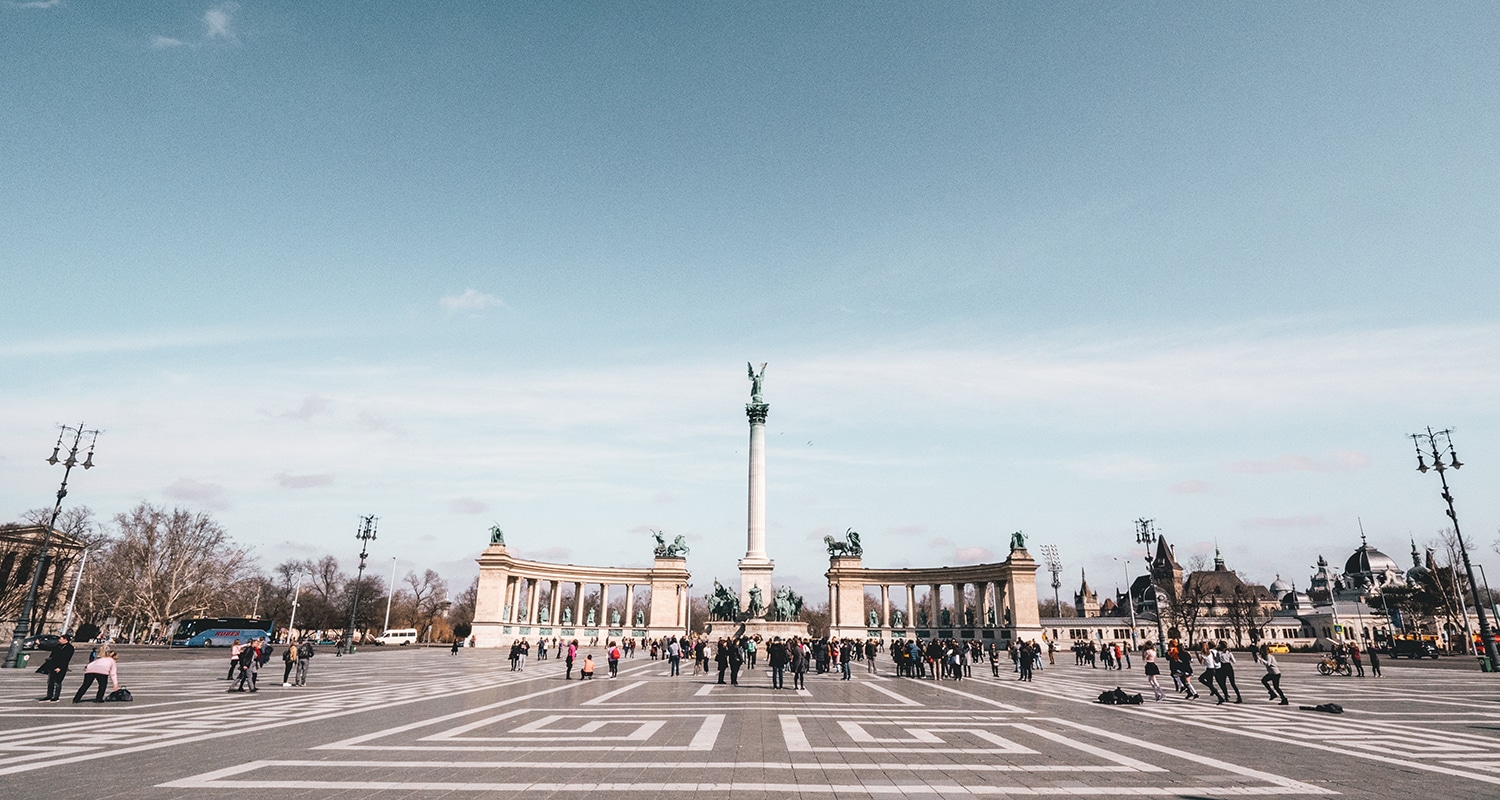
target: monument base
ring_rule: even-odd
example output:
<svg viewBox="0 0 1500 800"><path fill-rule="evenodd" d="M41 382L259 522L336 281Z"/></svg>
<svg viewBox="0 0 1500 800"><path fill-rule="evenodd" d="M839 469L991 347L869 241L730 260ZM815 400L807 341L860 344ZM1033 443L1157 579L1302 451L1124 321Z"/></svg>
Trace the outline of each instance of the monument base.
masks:
<svg viewBox="0 0 1500 800"><path fill-rule="evenodd" d="M786 639L796 636L807 640L810 636L807 623L796 621L780 622L761 619L753 619L742 622L726 622L722 621L712 622L707 628L708 635L716 638L722 636L754 637L758 635L762 641L768 641L776 636Z"/></svg>

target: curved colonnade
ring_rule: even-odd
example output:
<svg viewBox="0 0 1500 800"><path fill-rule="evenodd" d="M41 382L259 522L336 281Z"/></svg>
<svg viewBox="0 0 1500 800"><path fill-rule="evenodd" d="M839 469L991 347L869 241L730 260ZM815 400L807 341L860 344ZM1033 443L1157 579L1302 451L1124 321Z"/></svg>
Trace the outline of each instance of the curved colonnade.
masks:
<svg viewBox="0 0 1500 800"><path fill-rule="evenodd" d="M476 647L503 647L520 638L544 637L587 640L626 637L644 639L685 634L688 626L688 570L682 557L657 557L650 568L629 568L590 566L529 561L511 556L503 543L491 543L478 559L480 572L473 633ZM623 588L623 603L610 601Z"/></svg>
<svg viewBox="0 0 1500 800"><path fill-rule="evenodd" d="M929 639L977 639L1002 643L1043 638L1035 587L1036 563L1024 548L1015 548L1004 562L937 568L866 569L858 556L831 556L828 573L831 638ZM867 591L870 587L879 591L875 609L867 609ZM926 601L918 604L918 590L927 591ZM945 588L951 587L951 602L944 602Z"/></svg>

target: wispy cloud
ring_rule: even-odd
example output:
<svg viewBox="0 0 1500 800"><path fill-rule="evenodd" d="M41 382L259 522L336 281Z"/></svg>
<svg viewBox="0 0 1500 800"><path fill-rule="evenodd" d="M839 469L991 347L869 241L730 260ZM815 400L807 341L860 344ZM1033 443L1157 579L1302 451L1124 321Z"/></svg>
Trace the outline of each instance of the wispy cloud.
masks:
<svg viewBox="0 0 1500 800"><path fill-rule="evenodd" d="M236 39L236 33L231 27L232 17L239 11L239 4L228 2L212 7L205 12L202 19L206 28L205 37L209 39L232 40Z"/></svg>
<svg viewBox="0 0 1500 800"><path fill-rule="evenodd" d="M23 9L48 9L62 5L62 0L29 0L25 2L10 2L6 4L12 7Z"/></svg>
<svg viewBox="0 0 1500 800"><path fill-rule="evenodd" d="M170 498L197 504L216 510L226 509L230 506L225 488L221 485L187 478L182 478L163 489L163 493Z"/></svg>
<svg viewBox="0 0 1500 800"><path fill-rule="evenodd" d="M185 46L186 43L179 39L172 37L161 35L154 35L151 40L151 47L154 49L165 49Z"/></svg>
<svg viewBox="0 0 1500 800"><path fill-rule="evenodd" d="M280 413L278 417L301 420L308 420L321 414L327 413L330 407L330 402L324 397L314 395L305 397L298 408Z"/></svg>
<svg viewBox="0 0 1500 800"><path fill-rule="evenodd" d="M994 558L994 554L991 549L981 546L959 546L944 537L936 537L929 541L928 546L933 556L942 564L968 564L988 562Z"/></svg>
<svg viewBox="0 0 1500 800"><path fill-rule="evenodd" d="M1244 460L1233 462L1226 466L1226 471L1245 474L1269 474L1293 472L1330 472L1337 469L1346 470L1357 470L1369 467L1372 461L1365 453L1354 451L1340 451L1330 454L1329 461L1321 461L1305 455L1285 454L1272 460Z"/></svg>
<svg viewBox="0 0 1500 800"><path fill-rule="evenodd" d="M1328 525L1325 518L1320 515L1281 517L1277 518L1269 517L1258 517L1245 521L1245 528L1286 528L1319 527Z"/></svg>
<svg viewBox="0 0 1500 800"><path fill-rule="evenodd" d="M450 500L447 505L449 510L454 513L469 514L480 514L486 512L490 508L489 504L476 498L470 497L461 497Z"/></svg>
<svg viewBox="0 0 1500 800"><path fill-rule="evenodd" d="M472 288L468 288L460 294L442 297L439 301L442 308L450 313L463 312L468 312L472 314L481 314L496 309L502 309L506 307L502 299L494 295L478 291Z"/></svg>
<svg viewBox="0 0 1500 800"><path fill-rule="evenodd" d="M134 333L116 332L78 336L25 340L0 343L0 357L48 357L147 351L178 348L202 348L333 335L328 331L255 330L230 328L199 328L140 332Z"/></svg>
<svg viewBox="0 0 1500 800"><path fill-rule="evenodd" d="M1211 490L1211 484L1200 480L1188 480L1172 484L1167 487L1168 493L1183 494L1191 494L1206 493Z"/></svg>
<svg viewBox="0 0 1500 800"><path fill-rule="evenodd" d="M312 474L294 475L282 473L275 477L277 485L286 489L301 489L325 487L334 484L334 476L330 474Z"/></svg>

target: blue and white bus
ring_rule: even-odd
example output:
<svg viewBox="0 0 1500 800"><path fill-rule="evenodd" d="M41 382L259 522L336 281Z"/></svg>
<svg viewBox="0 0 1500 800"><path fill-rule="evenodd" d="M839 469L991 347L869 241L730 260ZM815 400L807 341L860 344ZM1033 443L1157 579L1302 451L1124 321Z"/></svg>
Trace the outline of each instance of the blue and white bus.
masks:
<svg viewBox="0 0 1500 800"><path fill-rule="evenodd" d="M230 618L195 618L180 621L171 638L172 646L202 647L231 646L236 639L244 642L263 637L270 638L274 625L270 619Z"/></svg>

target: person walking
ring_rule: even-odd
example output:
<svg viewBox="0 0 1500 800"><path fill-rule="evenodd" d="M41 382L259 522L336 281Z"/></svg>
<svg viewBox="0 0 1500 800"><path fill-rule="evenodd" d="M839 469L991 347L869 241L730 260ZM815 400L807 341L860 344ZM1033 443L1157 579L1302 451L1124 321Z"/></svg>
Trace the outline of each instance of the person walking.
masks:
<svg viewBox="0 0 1500 800"><path fill-rule="evenodd" d="M298 659L298 647L290 642L283 652L284 672L282 687L288 687L292 686L291 679L292 673L296 666Z"/></svg>
<svg viewBox="0 0 1500 800"><path fill-rule="evenodd" d="M296 669L295 667L293 682L295 686L305 686L309 663L316 653L313 643L310 639L305 639L296 646L297 652Z"/></svg>
<svg viewBox="0 0 1500 800"><path fill-rule="evenodd" d="M1199 694L1193 685L1194 673L1194 661L1192 653L1185 647L1180 647L1177 651L1177 656L1173 663L1173 669L1182 682L1183 691L1187 694L1189 700L1198 700Z"/></svg>
<svg viewBox="0 0 1500 800"><path fill-rule="evenodd" d="M717 642L714 654L714 661L718 670L718 678L717 683L722 685L727 683L727 674L729 666L729 653L730 645L727 639L721 637Z"/></svg>
<svg viewBox="0 0 1500 800"><path fill-rule="evenodd" d="M877 674L876 659L879 647L878 640L874 639L868 639L865 644L864 649L865 659L867 663L867 672L872 675Z"/></svg>
<svg viewBox="0 0 1500 800"><path fill-rule="evenodd" d="M1219 664L1216 651L1206 642L1202 642L1197 657L1197 662L1201 669L1200 682L1208 688L1218 704L1223 704L1227 698L1221 696L1215 683Z"/></svg>
<svg viewBox="0 0 1500 800"><path fill-rule="evenodd" d="M46 675L48 680L46 697L38 698L38 702L60 702L61 689L75 651L69 635L62 633L56 646L51 652L45 662L38 668L37 672Z"/></svg>
<svg viewBox="0 0 1500 800"><path fill-rule="evenodd" d="M838 653L841 681L852 681L852 662L854 655L853 647L847 639L839 645Z"/></svg>
<svg viewBox="0 0 1500 800"><path fill-rule="evenodd" d="M1227 702L1229 689L1233 688L1236 696L1235 703L1242 704L1242 696L1235 680L1234 666L1236 659L1226 640L1220 640L1217 649L1218 668L1216 672L1216 679L1223 697Z"/></svg>
<svg viewBox="0 0 1500 800"><path fill-rule="evenodd" d="M571 677L578 648L578 641L575 639L569 643L565 652L565 665L566 669L565 680L571 680Z"/></svg>
<svg viewBox="0 0 1500 800"><path fill-rule="evenodd" d="M1028 682L1032 682L1034 659L1029 643L1022 642L1017 645L1016 650L1019 668L1019 681Z"/></svg>
<svg viewBox="0 0 1500 800"><path fill-rule="evenodd" d="M1379 658L1378 647L1373 647L1368 650L1371 672L1372 677L1381 677L1381 672Z"/></svg>
<svg viewBox="0 0 1500 800"><path fill-rule="evenodd" d="M613 680L617 678L619 660L622 658L622 652L619 646L611 641L607 646L607 659L609 674L609 679Z"/></svg>
<svg viewBox="0 0 1500 800"><path fill-rule="evenodd" d="M245 692L247 684L253 688L254 684L253 670L258 670L254 640L244 645L241 649L237 664L238 668L237 683L226 692Z"/></svg>
<svg viewBox="0 0 1500 800"><path fill-rule="evenodd" d="M1267 689L1270 700L1276 701L1279 697L1281 705L1288 705L1289 701L1280 686L1281 671L1274 655L1270 652L1269 645L1262 644L1257 657L1257 661L1262 664L1266 671L1261 680L1263 686Z"/></svg>
<svg viewBox="0 0 1500 800"><path fill-rule="evenodd" d="M1351 642L1349 646L1349 655L1357 677L1365 677L1361 651L1357 643Z"/></svg>
<svg viewBox="0 0 1500 800"><path fill-rule="evenodd" d="M767 658L771 673L771 685L773 689L784 689L784 673L789 657L787 645L778 637L772 638L767 648Z"/></svg>
<svg viewBox="0 0 1500 800"><path fill-rule="evenodd" d="M235 638L231 646L229 656L229 669L225 679L233 681L235 679L237 670L240 666L240 655L244 646L239 638Z"/></svg>
<svg viewBox="0 0 1500 800"><path fill-rule="evenodd" d="M112 646L105 646L98 657L89 663L85 669L84 680L73 698L73 703L81 703L90 686L97 683L97 689L94 702L103 703L107 682L110 692L117 691L120 687L118 673L118 654Z"/></svg>
<svg viewBox="0 0 1500 800"><path fill-rule="evenodd" d="M681 645L675 636L670 638L666 646L667 658L669 665L669 675L675 677L680 675L680 665L682 653Z"/></svg>
<svg viewBox="0 0 1500 800"><path fill-rule="evenodd" d="M750 669L756 668L757 662L757 641L753 638L749 638L745 640L745 650L748 667Z"/></svg>
<svg viewBox="0 0 1500 800"><path fill-rule="evenodd" d="M1144 663L1144 673L1148 683L1153 691L1155 700L1160 701L1164 699L1164 693L1159 681L1160 668L1157 662L1156 650L1150 642L1142 647L1142 655Z"/></svg>
<svg viewBox="0 0 1500 800"><path fill-rule="evenodd" d="M745 653L739 640L731 640L729 643L729 651L730 685L738 686L738 676L742 667L745 662Z"/></svg>
<svg viewBox="0 0 1500 800"><path fill-rule="evenodd" d="M789 662L793 677L794 690L805 690L805 676L808 664L808 656L806 648L799 638L794 637L789 648Z"/></svg>

